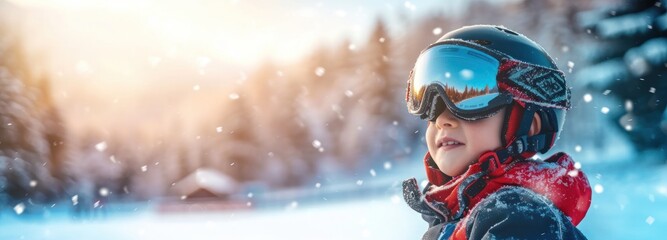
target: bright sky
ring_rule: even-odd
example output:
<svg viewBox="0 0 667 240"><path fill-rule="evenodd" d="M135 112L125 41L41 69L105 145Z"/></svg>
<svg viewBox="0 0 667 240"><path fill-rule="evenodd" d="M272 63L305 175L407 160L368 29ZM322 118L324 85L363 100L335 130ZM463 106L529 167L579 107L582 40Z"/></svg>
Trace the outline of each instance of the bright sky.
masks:
<svg viewBox="0 0 667 240"><path fill-rule="evenodd" d="M201 106L208 101L204 96L226 96L231 93L220 91L222 86L247 78L248 71L268 58L281 63L296 60L320 44L339 44L345 37L360 45L365 42L378 16L388 21L390 31L398 31L404 26L398 18L414 19L435 12L454 12L461 7L463 0L450 1L445 5L439 0L410 1L392 0L339 1L335 0L287 0L283 1L265 0L22 0L8 0L22 9L23 25L19 27L23 33L26 46L30 53L44 68L53 82L55 97L65 108L66 115L77 123L90 122L93 127L101 126L100 120L122 125L122 119L132 124L138 119L153 123L175 118L167 114L194 115L192 106ZM199 112L206 113L211 111L201 107Z"/></svg>
<svg viewBox="0 0 667 240"><path fill-rule="evenodd" d="M48 28L55 31L70 29L68 42L73 45L79 45L76 40L92 35L105 36L105 29L114 28L113 34L121 34L127 37L136 34L148 34L156 39L132 39L135 43L143 40L158 41L154 44L163 44L165 52L183 50L191 52L206 52L209 58L221 58L245 66L250 66L267 57L280 61L293 60L302 55L320 42L329 43L336 42L345 37L352 38L353 43L363 41L378 14L391 21L399 14L404 14L408 17L419 16L439 10L459 8L462 1L452 1L446 5L434 0L414 2L397 0L336 1L332 0L317 1L301 0L273 1L269 0L229 0L225 1L209 0L189 1L159 0L9 0L19 5L40 10L40 14L65 14L49 21ZM91 26L92 22L103 24L103 29ZM124 41L113 41L114 45L132 44ZM40 24L32 27L36 31L41 31L40 27L46 27ZM50 46L47 48L55 50L59 46Z"/></svg>

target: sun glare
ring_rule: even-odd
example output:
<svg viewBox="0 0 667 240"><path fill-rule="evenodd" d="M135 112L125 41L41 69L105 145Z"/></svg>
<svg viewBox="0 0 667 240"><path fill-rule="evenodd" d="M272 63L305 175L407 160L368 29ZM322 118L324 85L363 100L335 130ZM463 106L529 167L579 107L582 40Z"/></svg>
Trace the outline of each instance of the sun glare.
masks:
<svg viewBox="0 0 667 240"><path fill-rule="evenodd" d="M97 52L104 53L104 48L124 47L128 45L158 47L165 54L172 54L176 52L184 57L200 55L205 55L242 66L253 66L267 58L283 61L294 60L308 50L309 44L303 44L303 40L314 40L320 33L328 31L314 29L312 21L316 12L311 10L309 15L304 15L302 10L281 9L270 1L261 1L262 8L257 7L257 3L248 3L236 1L199 1L195 3L187 1L75 0L56 0L50 1L28 0L11 0L14 4L30 9L37 9L35 15L45 14L48 16L32 16L40 20L34 20L29 26L29 34L39 35L62 36L51 43L42 43L37 40L32 40L38 45L44 45L48 51L77 50L68 46L84 46ZM104 37L104 43L84 41L98 37ZM328 23L318 23L318 27ZM113 34L109 34L108 30L113 30ZM59 59L53 61L68 62ZM94 56L100 58L109 56L105 56ZM81 60L71 60L77 62Z"/></svg>
<svg viewBox="0 0 667 240"><path fill-rule="evenodd" d="M142 121L152 124L174 118L199 117L210 112L203 103L221 95L229 95L240 76L247 76L250 71L268 60L285 65L298 60L316 47L337 43L346 38L354 44L367 36L361 30L372 26L374 15L361 5L349 3L297 1L289 2L265 0L249 1L226 1L206 0L198 1L164 0L9 0L20 9L21 31L28 54L40 59L46 72L53 82L53 90L56 101L67 107L65 115L81 126L83 121L102 130L105 126Z"/></svg>

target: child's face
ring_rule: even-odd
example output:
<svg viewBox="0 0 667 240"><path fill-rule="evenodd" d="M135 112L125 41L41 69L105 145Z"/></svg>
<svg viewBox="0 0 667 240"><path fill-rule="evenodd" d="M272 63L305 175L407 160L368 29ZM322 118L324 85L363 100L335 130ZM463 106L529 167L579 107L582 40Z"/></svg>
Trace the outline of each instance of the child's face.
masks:
<svg viewBox="0 0 667 240"><path fill-rule="evenodd" d="M445 109L437 118L435 121L430 121L426 131L426 140L429 152L440 170L448 176L457 176L462 174L467 170L468 166L475 162L482 153L486 151L494 150L501 147L500 137L502 124L504 116L504 111L500 111L491 117L486 118L474 121L467 121L456 118L449 110ZM459 142L453 145L447 144L451 141Z"/></svg>

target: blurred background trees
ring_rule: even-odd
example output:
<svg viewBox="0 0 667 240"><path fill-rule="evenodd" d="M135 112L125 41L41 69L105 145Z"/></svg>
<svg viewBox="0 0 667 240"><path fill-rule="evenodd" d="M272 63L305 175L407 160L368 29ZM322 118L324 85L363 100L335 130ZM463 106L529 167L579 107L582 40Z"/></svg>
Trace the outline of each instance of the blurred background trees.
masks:
<svg viewBox="0 0 667 240"><path fill-rule="evenodd" d="M624 133L639 153L650 153L652 160L666 161L667 129L666 95L667 87L667 19L666 2L655 0L642 0L638 1L624 1L619 4L605 6L601 8L578 13L579 27L585 31L588 38L582 52L583 58L590 63L577 77L586 88L610 97L616 106L611 106L610 116L611 125Z"/></svg>
<svg viewBox="0 0 667 240"><path fill-rule="evenodd" d="M0 5L0 188L0 203L2 207L21 205L37 205L52 202L65 195L64 188L70 181L68 171L65 166L68 157L67 148L67 133L58 106L54 105L49 78L45 73L37 71L31 67L33 62L26 57L22 41L10 19L15 16L10 6Z"/></svg>

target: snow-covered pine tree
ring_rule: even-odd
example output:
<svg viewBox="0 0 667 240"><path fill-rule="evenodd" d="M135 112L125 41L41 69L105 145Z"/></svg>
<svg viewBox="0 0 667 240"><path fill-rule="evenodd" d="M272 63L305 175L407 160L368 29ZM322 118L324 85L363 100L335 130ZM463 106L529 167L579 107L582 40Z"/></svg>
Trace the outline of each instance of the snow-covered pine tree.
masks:
<svg viewBox="0 0 667 240"><path fill-rule="evenodd" d="M667 13L667 1L651 0L628 0L616 5L607 6L598 9L580 13L578 17L581 28L585 30L595 42L585 56L591 64L577 76L578 81L583 81L591 88L601 91L606 91L620 102L623 107L609 113L612 117L613 125L621 129L634 144L636 149L641 152L647 150L660 152L663 157L667 155L667 114L666 110L667 104L667 81Z"/></svg>
<svg viewBox="0 0 667 240"><path fill-rule="evenodd" d="M24 206L25 213L40 211L48 203L56 201L62 192L62 185L67 177L65 173L63 163L66 157L65 141L66 133L63 121L50 93L49 78L40 77L29 63L37 61L29 61L17 31L9 23L16 19L16 10L10 5L0 3L0 61L0 205L12 208L19 205ZM16 211L17 215L24 211Z"/></svg>

